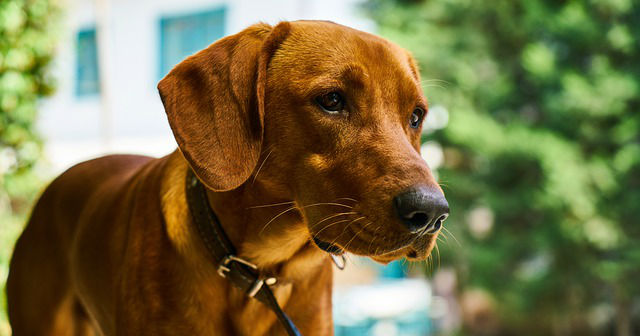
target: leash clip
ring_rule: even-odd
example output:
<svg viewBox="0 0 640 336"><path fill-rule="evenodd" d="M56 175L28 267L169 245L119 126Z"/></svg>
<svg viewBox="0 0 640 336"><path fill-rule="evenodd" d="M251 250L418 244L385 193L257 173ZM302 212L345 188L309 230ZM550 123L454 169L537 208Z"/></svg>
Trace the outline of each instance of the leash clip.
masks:
<svg viewBox="0 0 640 336"><path fill-rule="evenodd" d="M230 254L226 256L225 256L220 263L217 270L218 273L221 277L226 278L226 276L225 272L229 272L231 270L228 266L230 262L234 261L247 266L255 270L259 269L256 265L250 262L231 254Z"/></svg>

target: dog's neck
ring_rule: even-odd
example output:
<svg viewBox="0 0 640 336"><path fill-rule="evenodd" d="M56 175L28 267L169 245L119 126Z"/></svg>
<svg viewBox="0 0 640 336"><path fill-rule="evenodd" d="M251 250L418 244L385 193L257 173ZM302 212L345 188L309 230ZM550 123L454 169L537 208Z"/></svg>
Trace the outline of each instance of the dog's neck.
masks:
<svg viewBox="0 0 640 336"><path fill-rule="evenodd" d="M292 210L271 221L276 215L294 206L290 204L271 207L255 207L284 201L267 193L258 181L232 191L222 193L208 192L209 203L220 221L223 228L236 248L239 257L255 263L264 275L275 276L278 282L272 289L278 302L284 310L300 314L289 314L303 334L329 334L331 329L331 305L332 267L330 257L310 242L309 234L299 212ZM180 296L199 299L197 307L202 307L201 313L210 314L212 319L201 329L232 330L239 334L269 334L269 330L277 330L272 333L282 333L275 316L265 305L255 300L248 300L246 295L238 291L229 290L232 286L228 281L218 275L216 261L212 261L195 226L191 223L190 212L186 199L185 180L189 166L180 152L176 151L168 157L161 192L161 203L168 239L183 261L178 272L182 283Z"/></svg>
<svg viewBox="0 0 640 336"><path fill-rule="evenodd" d="M309 232L302 216L292 201L269 192L260 181L250 180L235 190L224 192L208 192L209 205L217 215L223 228L236 248L240 257L245 258L258 266L262 270L285 281L293 281L310 273L330 257L311 243ZM188 164L177 150L169 159L166 172L167 177L163 186L162 204L168 235L178 250L186 257L199 262L207 254L201 247L200 237L192 225L184 225L190 221L184 186Z"/></svg>

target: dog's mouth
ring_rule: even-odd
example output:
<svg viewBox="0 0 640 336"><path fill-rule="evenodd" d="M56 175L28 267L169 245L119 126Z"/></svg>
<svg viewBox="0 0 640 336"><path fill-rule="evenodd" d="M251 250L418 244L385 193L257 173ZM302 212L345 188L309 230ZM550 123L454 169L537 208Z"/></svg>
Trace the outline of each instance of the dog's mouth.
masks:
<svg viewBox="0 0 640 336"><path fill-rule="evenodd" d="M435 245L435 235L412 236L407 240L403 240L403 243L395 246L389 246L385 249L376 248L375 252L371 250L371 246L364 250L356 249L350 252L360 255L367 256L376 261L385 264L397 259L404 258L410 261L420 261L426 259ZM316 236L315 235L312 240L317 247L325 252L335 256L343 255L347 251L336 242L331 243L321 239Z"/></svg>
<svg viewBox="0 0 640 336"><path fill-rule="evenodd" d="M338 246L334 244L326 242L321 240L314 236L313 240L316 245L317 246L322 250L328 253L336 255L340 255L344 253L344 250Z"/></svg>

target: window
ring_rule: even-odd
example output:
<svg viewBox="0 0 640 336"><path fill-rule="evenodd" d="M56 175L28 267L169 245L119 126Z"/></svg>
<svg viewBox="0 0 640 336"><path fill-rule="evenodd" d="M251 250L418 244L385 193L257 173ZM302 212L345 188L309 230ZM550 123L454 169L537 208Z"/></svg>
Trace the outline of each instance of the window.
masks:
<svg viewBox="0 0 640 336"><path fill-rule="evenodd" d="M76 93L77 96L84 96L98 94L100 90L98 63L97 57L96 30L95 28L80 30L77 35L76 56L76 79L75 77Z"/></svg>
<svg viewBox="0 0 640 336"><path fill-rule="evenodd" d="M159 76L162 77L168 73L174 65L176 65L186 57L204 48L216 40L224 36L225 16L225 8L220 8L213 10L185 15L162 18L160 21L160 71Z"/></svg>

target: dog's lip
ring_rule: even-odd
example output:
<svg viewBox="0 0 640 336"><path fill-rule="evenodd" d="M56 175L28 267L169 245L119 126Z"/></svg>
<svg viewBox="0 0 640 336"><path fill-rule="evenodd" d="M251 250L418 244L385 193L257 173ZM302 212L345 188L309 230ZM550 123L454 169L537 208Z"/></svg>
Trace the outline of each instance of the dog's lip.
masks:
<svg viewBox="0 0 640 336"><path fill-rule="evenodd" d="M341 247L337 244L333 243L329 243L318 238L314 236L313 241L317 247L326 252L335 255L343 255L346 251ZM390 247L385 251L380 253L380 255L387 255L396 253L401 250L405 249L413 243L419 236L415 235L411 235L411 240L407 241L400 246ZM376 255L365 252L363 255L361 250L360 253L356 252L357 254L370 257L375 257Z"/></svg>
<svg viewBox="0 0 640 336"><path fill-rule="evenodd" d="M340 255L344 253L344 250L338 246L321 240L314 236L313 240L316 245L317 246L324 251L331 254Z"/></svg>

